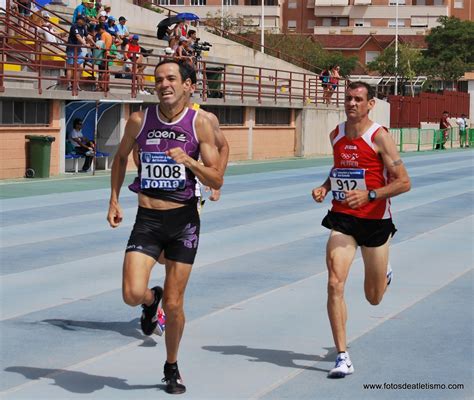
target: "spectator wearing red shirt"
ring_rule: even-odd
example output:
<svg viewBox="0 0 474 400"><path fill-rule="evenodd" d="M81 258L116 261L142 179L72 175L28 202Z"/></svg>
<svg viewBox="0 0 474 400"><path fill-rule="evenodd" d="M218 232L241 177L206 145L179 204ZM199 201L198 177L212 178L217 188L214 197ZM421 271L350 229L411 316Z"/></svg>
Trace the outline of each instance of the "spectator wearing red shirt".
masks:
<svg viewBox="0 0 474 400"><path fill-rule="evenodd" d="M447 142L450 128L451 128L451 124L450 124L448 119L449 115L448 111L444 111L440 120L440 129L442 132L442 136L438 138L438 141L436 145L436 149L445 149L445 143Z"/></svg>

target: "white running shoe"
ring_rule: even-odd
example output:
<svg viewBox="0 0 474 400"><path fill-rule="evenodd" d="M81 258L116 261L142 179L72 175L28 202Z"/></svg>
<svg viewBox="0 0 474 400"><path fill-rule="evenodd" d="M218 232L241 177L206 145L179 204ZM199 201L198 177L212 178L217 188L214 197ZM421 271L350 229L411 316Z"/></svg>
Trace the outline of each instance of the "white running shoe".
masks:
<svg viewBox="0 0 474 400"><path fill-rule="evenodd" d="M348 353L344 352L345 353L339 353L336 360L334 369L333 367L328 374L328 378L343 378L347 375L354 373L354 368Z"/></svg>

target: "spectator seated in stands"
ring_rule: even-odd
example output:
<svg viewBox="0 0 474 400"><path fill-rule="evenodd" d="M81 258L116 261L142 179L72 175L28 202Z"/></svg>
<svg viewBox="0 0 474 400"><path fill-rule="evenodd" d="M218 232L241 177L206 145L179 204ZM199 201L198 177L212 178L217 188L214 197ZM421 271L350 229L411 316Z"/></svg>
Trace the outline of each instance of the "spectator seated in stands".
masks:
<svg viewBox="0 0 474 400"><path fill-rule="evenodd" d="M98 22L106 24L108 19L107 13L103 10L99 12Z"/></svg>
<svg viewBox="0 0 474 400"><path fill-rule="evenodd" d="M118 37L119 34L117 26L115 24L116 21L114 16L109 16L105 27L108 33L114 37Z"/></svg>
<svg viewBox="0 0 474 400"><path fill-rule="evenodd" d="M189 29L188 32L187 36L188 40L188 45L191 50L194 50L194 45L196 41L197 37L197 34L195 30L193 29Z"/></svg>
<svg viewBox="0 0 474 400"><path fill-rule="evenodd" d="M175 58L179 61L181 61L187 63L191 66L194 66L195 58L193 55L193 52L189 47L188 39L184 36L180 36L179 43L178 47L175 52Z"/></svg>
<svg viewBox="0 0 474 400"><path fill-rule="evenodd" d="M72 18L72 22L74 25L77 21L77 18L80 14L81 15L85 17L86 11L86 7L85 3L89 3L90 0L85 0L75 8L73 14Z"/></svg>
<svg viewBox="0 0 474 400"><path fill-rule="evenodd" d="M111 6L109 5L104 5L104 10L106 14L107 17L110 17L111 15Z"/></svg>
<svg viewBox="0 0 474 400"><path fill-rule="evenodd" d="M43 11L42 14L43 21L42 22L40 32L43 36L45 41L51 43L61 43L64 41L60 40L68 35L66 31L60 31L54 27L50 21L50 15L47 11Z"/></svg>
<svg viewBox="0 0 474 400"><path fill-rule="evenodd" d="M86 23L90 26L95 27L98 23L98 14L97 10L93 1L89 1L84 3L86 7L85 11Z"/></svg>
<svg viewBox="0 0 474 400"><path fill-rule="evenodd" d="M119 17L119 23L120 24L116 25L118 33L118 36L120 39L122 41L130 35L128 29L125 24L126 24L127 20L124 16L120 16L122 17Z"/></svg>
<svg viewBox="0 0 474 400"><path fill-rule="evenodd" d="M85 156L85 160L84 164L82 168L82 172L87 172L91 165L94 156L95 150L95 143L84 136L82 132L82 119L76 118L73 122L73 127L72 131L68 135L68 143L67 148L73 146L73 153Z"/></svg>

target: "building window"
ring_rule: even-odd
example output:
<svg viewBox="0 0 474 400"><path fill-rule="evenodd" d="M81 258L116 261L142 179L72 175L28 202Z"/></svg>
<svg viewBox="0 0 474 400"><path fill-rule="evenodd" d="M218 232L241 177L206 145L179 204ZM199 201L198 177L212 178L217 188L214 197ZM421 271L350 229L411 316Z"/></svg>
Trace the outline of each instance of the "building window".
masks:
<svg viewBox="0 0 474 400"><path fill-rule="evenodd" d="M291 9L295 9L297 8L297 4L296 0L289 0L288 3L288 8Z"/></svg>
<svg viewBox="0 0 474 400"><path fill-rule="evenodd" d="M214 114L218 118L220 125L224 126L225 125L231 125L244 126L244 107L228 107L210 106L206 106L202 108Z"/></svg>
<svg viewBox="0 0 474 400"><path fill-rule="evenodd" d="M395 6L397 3L397 1L398 1L398 6L399 5L405 5L405 0L395 0L390 0L389 3L390 5Z"/></svg>
<svg viewBox="0 0 474 400"><path fill-rule="evenodd" d="M363 27L364 25L364 20L362 19L356 19L354 23L354 26L359 27Z"/></svg>
<svg viewBox="0 0 474 400"><path fill-rule="evenodd" d="M184 5L184 0L158 0L158 5Z"/></svg>
<svg viewBox="0 0 474 400"><path fill-rule="evenodd" d="M196 6L205 6L206 4L206 0L191 0L191 5Z"/></svg>
<svg viewBox="0 0 474 400"><path fill-rule="evenodd" d="M40 100L36 101L10 100L0 100L0 125L4 124L7 125L50 125L50 110L49 101Z"/></svg>
<svg viewBox="0 0 474 400"><path fill-rule="evenodd" d="M297 21L295 20L288 20L288 28L291 29L296 29L297 25Z"/></svg>
<svg viewBox="0 0 474 400"><path fill-rule="evenodd" d="M371 25L371 24L370 20L360 19L356 19L354 23L354 26L359 27L370 27Z"/></svg>
<svg viewBox="0 0 474 400"><path fill-rule="evenodd" d="M344 27L348 26L349 24L349 19L347 18L339 18L339 26Z"/></svg>
<svg viewBox="0 0 474 400"><path fill-rule="evenodd" d="M222 0L224 1L224 5L238 5L238 0Z"/></svg>
<svg viewBox="0 0 474 400"><path fill-rule="evenodd" d="M426 4L426 0L413 0L413 5L418 6L425 6Z"/></svg>
<svg viewBox="0 0 474 400"><path fill-rule="evenodd" d="M261 4L261 0L245 0L244 5L249 6L260 6ZM264 0L264 5L273 6L277 6L278 4L278 0ZM238 5L238 0L235 0L235 3L231 3L237 5Z"/></svg>
<svg viewBox="0 0 474 400"><path fill-rule="evenodd" d="M388 21L388 27L392 27L392 28L396 27L396 20L394 19ZM404 27L405 25L405 20L403 19L399 19L398 22L398 27Z"/></svg>
<svg viewBox="0 0 474 400"><path fill-rule="evenodd" d="M308 20L307 23L307 28L309 29L313 29L316 25L316 21L314 20Z"/></svg>
<svg viewBox="0 0 474 400"><path fill-rule="evenodd" d="M455 0L454 3L454 8L459 9L460 9L464 8L464 4L463 0Z"/></svg>
<svg viewBox="0 0 474 400"><path fill-rule="evenodd" d="M322 22L322 26L328 27L332 26L332 18L323 18Z"/></svg>
<svg viewBox="0 0 474 400"><path fill-rule="evenodd" d="M256 108L256 125L286 125L286 126L291 124L291 110L287 109L275 108Z"/></svg>
<svg viewBox="0 0 474 400"><path fill-rule="evenodd" d="M366 51L365 58L365 62L366 64L370 62L375 60L380 54L380 51Z"/></svg>
<svg viewBox="0 0 474 400"><path fill-rule="evenodd" d="M444 6L444 0L434 0L433 5L436 6Z"/></svg>

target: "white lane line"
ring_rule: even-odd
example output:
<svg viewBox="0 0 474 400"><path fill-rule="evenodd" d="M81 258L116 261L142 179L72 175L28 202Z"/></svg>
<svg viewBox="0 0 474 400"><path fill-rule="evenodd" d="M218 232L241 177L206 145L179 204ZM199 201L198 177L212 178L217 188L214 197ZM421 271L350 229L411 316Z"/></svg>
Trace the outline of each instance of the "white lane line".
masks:
<svg viewBox="0 0 474 400"><path fill-rule="evenodd" d="M425 295L415 300L404 307L382 318L371 327L355 336L348 338L347 342L348 344L365 335L379 326L388 320L403 312L452 283L452 282L473 270L473 267L469 267L454 276L441 286L432 290ZM317 361L304 368L291 373L276 382L270 386L258 392L249 399L255 400L263 397L293 379L297 376L306 371L306 368L316 367L315 366L322 361Z"/></svg>
<svg viewBox="0 0 474 400"><path fill-rule="evenodd" d="M214 311L190 321L187 325L191 326L204 320L245 304L265 297L274 293L300 284L326 273L326 271L322 271L302 279L253 296L241 301L227 306L219 310ZM141 340L137 340L128 344L90 358L63 368L44 377L50 377L59 375L62 373L77 369L90 364L96 361L137 346L144 342ZM471 265L465 270L451 278L449 281L440 287L434 289L424 296L420 298L382 319L376 322L373 326L362 333L349 339L349 343L369 332L387 320L391 318L441 289L459 277L473 269ZM270 392L305 371L305 369L299 371L293 372L269 387L255 394L251 399L257 399ZM42 380L38 379L11 388L0 393L1 394L9 394L38 383ZM416 237L421 237L428 233L433 233L444 229L448 226L456 224L456 221L423 233ZM391 248L397 247L410 241L416 239L412 238L408 240L391 245ZM353 261L356 262L361 259L360 255ZM312 367L319 362L311 364Z"/></svg>

